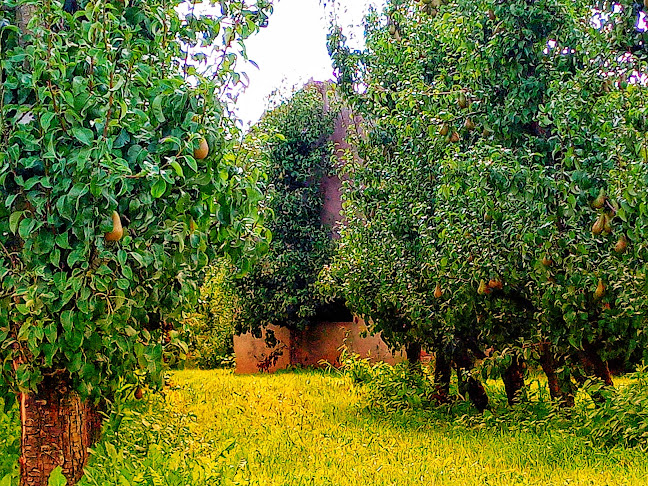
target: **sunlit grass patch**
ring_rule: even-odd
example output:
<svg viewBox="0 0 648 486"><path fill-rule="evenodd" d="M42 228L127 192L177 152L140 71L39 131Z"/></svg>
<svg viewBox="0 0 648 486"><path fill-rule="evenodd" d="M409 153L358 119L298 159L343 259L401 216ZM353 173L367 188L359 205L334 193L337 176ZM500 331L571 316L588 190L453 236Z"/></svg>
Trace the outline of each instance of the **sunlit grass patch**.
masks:
<svg viewBox="0 0 648 486"><path fill-rule="evenodd" d="M195 415L196 420L189 425L191 432L205 441L233 444L229 458L238 465L237 484L266 485L366 485L437 484L441 485L502 484L555 484L642 485L648 475L648 456L638 451L619 449L596 449L586 444L579 438L563 432L534 433L530 431L467 427L438 412L412 411L383 412L363 406L364 396L347 378L331 374L315 373L239 376L226 372L183 371L174 374L174 382L179 386L166 397L174 406Z"/></svg>

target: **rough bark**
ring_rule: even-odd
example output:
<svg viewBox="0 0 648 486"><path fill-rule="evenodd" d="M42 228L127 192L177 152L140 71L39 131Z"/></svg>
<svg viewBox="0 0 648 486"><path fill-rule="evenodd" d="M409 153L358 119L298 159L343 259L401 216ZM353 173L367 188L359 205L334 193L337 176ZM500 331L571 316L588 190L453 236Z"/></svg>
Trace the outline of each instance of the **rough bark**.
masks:
<svg viewBox="0 0 648 486"><path fill-rule="evenodd" d="M612 387L614 386L611 374L607 362L600 357L599 350L596 346L590 343L586 340L583 341L583 358L588 364L588 371L590 375L600 379L608 387Z"/></svg>
<svg viewBox="0 0 648 486"><path fill-rule="evenodd" d="M561 408L566 407L572 408L575 402L574 393L574 388L570 380L562 377L557 371L559 366L549 343L543 343L540 349L540 364L547 378L551 398L557 402Z"/></svg>
<svg viewBox="0 0 648 486"><path fill-rule="evenodd" d="M512 406L519 402L525 396L525 387L524 376L526 367L524 362L516 353L512 359L511 363L507 369L502 374L502 379L504 383L506 393L509 406Z"/></svg>
<svg viewBox="0 0 648 486"><path fill-rule="evenodd" d="M52 470L60 465L69 485L76 484L81 477L88 458L88 447L92 446L99 439L101 426L101 416L95 406L89 402L82 401L78 394L71 390L66 383L58 380L49 380L41 384L38 391L27 394L21 394L21 409L22 429L20 465L21 469L21 479L20 486L47 486L49 476Z"/></svg>
<svg viewBox="0 0 648 486"><path fill-rule="evenodd" d="M26 45L25 36L33 33L28 27L28 26L36 11L38 7L35 5L21 5L16 8L16 23L18 27L22 34L20 40L21 45Z"/></svg>
<svg viewBox="0 0 648 486"><path fill-rule="evenodd" d="M614 386L611 374L607 364L600 356L598 347L585 339L583 342L583 350L579 350L575 355L585 375L574 374L581 386L585 384L587 377L597 379L601 381L604 388L613 388ZM595 404L601 404L606 401L605 394L598 390L589 389L588 392Z"/></svg>
<svg viewBox="0 0 648 486"><path fill-rule="evenodd" d="M455 365L458 382L458 391L460 396L467 397L481 413L489 407L489 400L485 389L480 381L473 377L470 373L474 366L476 356L480 358L486 355L479 347L476 338L468 338L457 341L453 353L453 360Z"/></svg>
<svg viewBox="0 0 648 486"><path fill-rule="evenodd" d="M437 350L435 357L435 369L434 373L435 395L436 401L440 403L447 403L449 400L450 386L451 375L452 369L450 360L446 354L440 350Z"/></svg>
<svg viewBox="0 0 648 486"><path fill-rule="evenodd" d="M412 365L418 364L420 360L421 350L421 344L416 342L412 342L406 346L406 354L408 362Z"/></svg>
<svg viewBox="0 0 648 486"><path fill-rule="evenodd" d="M467 391L469 399L477 409L481 412L489 408L489 401L488 396L483 385L480 381L473 377L469 376L466 382Z"/></svg>

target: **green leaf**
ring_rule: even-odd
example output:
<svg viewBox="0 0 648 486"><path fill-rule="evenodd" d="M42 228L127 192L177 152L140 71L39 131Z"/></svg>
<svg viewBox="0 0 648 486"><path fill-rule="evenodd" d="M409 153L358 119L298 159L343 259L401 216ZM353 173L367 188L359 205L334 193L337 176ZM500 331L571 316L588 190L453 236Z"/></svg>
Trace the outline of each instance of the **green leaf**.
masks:
<svg viewBox="0 0 648 486"><path fill-rule="evenodd" d="M173 161L170 165L173 167L176 172L178 176L184 178L184 176L182 168L178 162L177 161Z"/></svg>
<svg viewBox="0 0 648 486"><path fill-rule="evenodd" d="M165 193L167 185L163 178L159 178L153 185L151 188L151 195L155 198L159 198Z"/></svg>
<svg viewBox="0 0 648 486"><path fill-rule="evenodd" d="M56 115L52 112L46 112L41 115L40 123L41 121L41 126L44 132L48 131L52 121Z"/></svg>
<svg viewBox="0 0 648 486"><path fill-rule="evenodd" d="M25 211L15 211L10 215L9 220L9 225L10 231L14 234L16 234L19 222Z"/></svg>
<svg viewBox="0 0 648 486"><path fill-rule="evenodd" d="M71 330L73 326L73 315L74 315L73 311L68 310L61 312L61 318L60 316L61 324L65 331L69 333Z"/></svg>
<svg viewBox="0 0 648 486"><path fill-rule="evenodd" d="M161 123L165 122L166 120L162 110L162 104L163 96L164 95L160 94L155 97L151 105L154 115L158 122Z"/></svg>
<svg viewBox="0 0 648 486"><path fill-rule="evenodd" d="M83 144L89 146L91 145L94 139L94 133L92 130L76 126L72 128L73 136Z"/></svg>

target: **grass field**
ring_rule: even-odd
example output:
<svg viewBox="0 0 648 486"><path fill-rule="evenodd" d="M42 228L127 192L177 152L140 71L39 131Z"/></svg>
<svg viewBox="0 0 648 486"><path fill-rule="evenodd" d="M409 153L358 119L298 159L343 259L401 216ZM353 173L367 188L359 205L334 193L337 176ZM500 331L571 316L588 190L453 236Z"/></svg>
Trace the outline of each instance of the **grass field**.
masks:
<svg viewBox="0 0 648 486"><path fill-rule="evenodd" d="M228 371L182 371L174 373L163 395L150 395L140 402L123 402L108 424L104 438L96 448L82 485L157 485L181 486L248 485L277 486L300 485L370 486L445 485L648 485L648 453L618 448L604 450L586 446L583 440L564 432L538 433L466 426L442 421L436 412L412 411L386 413L367 408L364 396L345 376L318 372L295 372L272 375L237 376Z"/></svg>
<svg viewBox="0 0 648 486"><path fill-rule="evenodd" d="M496 436L492 430L470 430L440 423L436 418L424 412L376 413L362 407L362 398L347 379L334 375L314 373L301 373L255 376L235 376L225 372L184 371L173 375L177 388L167 395L173 406L195 415L196 419L189 427L192 433L219 444L231 443L229 457L240 469L237 478L241 484L266 485L600 485L648 485L648 455L620 449L603 451L586 447L575 437L500 431Z"/></svg>

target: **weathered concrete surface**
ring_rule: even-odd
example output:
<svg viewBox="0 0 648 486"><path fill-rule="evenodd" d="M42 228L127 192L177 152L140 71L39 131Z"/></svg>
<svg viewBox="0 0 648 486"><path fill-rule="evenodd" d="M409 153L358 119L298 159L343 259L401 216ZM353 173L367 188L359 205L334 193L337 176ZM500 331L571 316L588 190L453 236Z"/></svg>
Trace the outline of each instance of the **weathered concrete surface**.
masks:
<svg viewBox="0 0 648 486"><path fill-rule="evenodd" d="M234 346L236 357L236 372L242 374L263 371L272 372L290 366L326 366L326 362L336 366L340 365L339 359L342 346L346 346L349 352L355 353L374 362L383 361L392 364L405 360L404 350L393 354L378 335L364 335L367 325L361 320L356 318L353 322L324 322L312 324L309 328L303 331L291 331L274 328L277 337L282 343L271 349L267 347L263 338L254 338L250 333L235 337ZM277 348L282 353L274 364L267 366L268 358Z"/></svg>
<svg viewBox="0 0 648 486"><path fill-rule="evenodd" d="M291 364L290 355L290 351L292 344L292 338L290 330L275 326L268 326L274 333L277 341L277 345L271 348L266 345L265 339L267 332L263 331L261 338L256 338L250 333L238 336L234 335L234 347L236 358L236 372L244 374L263 372L273 372L279 369L285 369Z"/></svg>

